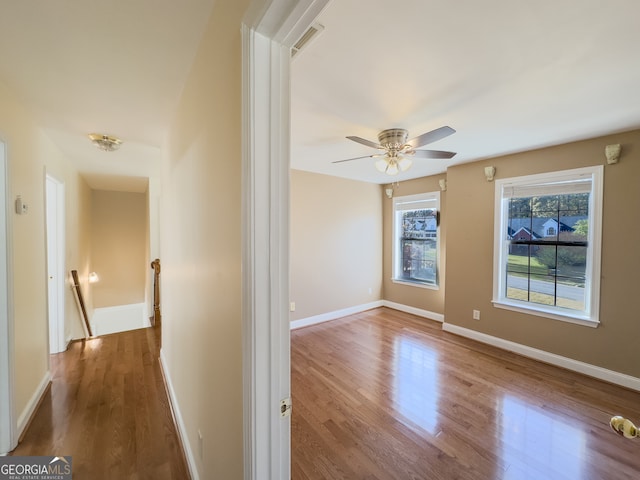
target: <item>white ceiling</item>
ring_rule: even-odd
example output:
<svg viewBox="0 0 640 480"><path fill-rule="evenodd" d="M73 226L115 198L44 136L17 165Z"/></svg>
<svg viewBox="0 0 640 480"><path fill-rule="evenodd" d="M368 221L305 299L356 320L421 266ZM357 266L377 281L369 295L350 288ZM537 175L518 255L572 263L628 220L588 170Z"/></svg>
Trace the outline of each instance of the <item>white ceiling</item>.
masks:
<svg viewBox="0 0 640 480"><path fill-rule="evenodd" d="M92 188L131 191L145 191L147 177L160 175L160 148L215 0L32 0L24 1L0 0L0 80L28 106L51 139L60 147L83 174ZM89 143L86 135L93 132L113 134L125 142L117 152L102 152Z"/></svg>
<svg viewBox="0 0 640 480"><path fill-rule="evenodd" d="M534 1L514 0L397 0L391 1L333 0L317 20L326 29L293 59L292 70L292 168L378 183L409 179L444 172L449 165L639 128L640 124L640 3L636 0L538 0ZM423 148L459 152L452 160L415 159L410 170L393 178L376 171L371 158L336 164L330 162L375 153L372 149L344 138L351 134L377 142L378 131L394 127L407 128L410 138L447 124L458 131L454 135Z"/></svg>
<svg viewBox="0 0 640 480"><path fill-rule="evenodd" d="M377 183L385 183L444 172L448 165L631 129L640 128L640 3L636 0L482 0L388 0L333 0L318 20L326 29L295 57L292 66L292 167ZM0 80L31 109L40 125L83 174L93 188L144 192L147 177L158 175L164 137L215 0L34 0L22 1L0 0ZM443 125L454 127L458 133L424 148L459 152L452 160L416 159L410 171L393 178L375 171L372 158L334 165L332 161L376 153L371 149L345 139L350 134L376 141L379 130L394 127L407 128L412 137ZM106 153L95 149L85 136L93 132L113 134L125 141L118 152Z"/></svg>

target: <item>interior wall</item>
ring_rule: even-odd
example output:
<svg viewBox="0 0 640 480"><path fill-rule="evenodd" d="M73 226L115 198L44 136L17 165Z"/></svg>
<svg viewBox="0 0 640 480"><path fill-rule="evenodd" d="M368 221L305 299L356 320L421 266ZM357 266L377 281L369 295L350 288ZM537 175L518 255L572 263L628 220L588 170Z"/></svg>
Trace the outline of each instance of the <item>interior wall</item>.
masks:
<svg viewBox="0 0 640 480"><path fill-rule="evenodd" d="M19 418L30 406L48 374L48 341L47 286L45 224L45 176L48 171L65 183L66 251L65 265L68 271L75 266L81 272L87 267L89 255L86 228L81 224L87 217L86 205L88 187L69 162L43 132L37 128L29 111L16 100L16 95L0 82L0 135L6 144L9 179L9 202L11 207L17 195L21 195L28 208L28 214L17 215L12 208L9 213L9 226L11 234L12 251L14 334L14 356L15 386L14 397L16 412ZM67 277L65 292L65 333L67 338L81 336L81 323L70 286L70 282Z"/></svg>
<svg viewBox="0 0 640 480"><path fill-rule="evenodd" d="M447 261L445 303L445 322L636 377L640 377L640 363L637 359L637 347L640 329L635 301L640 260L637 249L637 240L640 235L640 224L637 220L640 206L640 130L451 167L447 173ZM492 307L493 263L494 184L484 179L483 168L489 165L496 166L496 179L605 164L605 145L622 143L622 154L619 164L604 166L604 198L600 311L600 327L593 328ZM472 309L481 310L481 321L472 320Z"/></svg>
<svg viewBox="0 0 640 480"><path fill-rule="evenodd" d="M440 193L440 220L439 231L440 243L439 276L439 289L425 288L392 282L393 218L393 200L383 196L383 248L382 252L383 260L383 298L388 301L442 315L444 311L444 305L446 281L447 226L448 222L447 207L447 190ZM395 186L393 196L398 197L431 192L440 191L439 180L446 177L442 175L436 175L402 182ZM392 184L384 187L391 188Z"/></svg>
<svg viewBox="0 0 640 480"><path fill-rule="evenodd" d="M290 297L297 307L290 317L296 320L364 304L381 299L382 265L380 255L381 248L382 214L380 207L381 188L377 185L292 169L291 174L290 261L291 277Z"/></svg>
<svg viewBox="0 0 640 480"><path fill-rule="evenodd" d="M187 450L191 452L200 478L243 479L243 399L241 289L241 111L241 20L249 0L215 2L211 16L182 95L169 135L163 163L160 217L162 273L161 293L162 303L162 358L183 428Z"/></svg>
<svg viewBox="0 0 640 480"><path fill-rule="evenodd" d="M146 193L139 193L93 190L92 195L91 242L91 269L99 275L99 282L92 284L93 304L95 308L141 303L145 301L148 246L147 197Z"/></svg>

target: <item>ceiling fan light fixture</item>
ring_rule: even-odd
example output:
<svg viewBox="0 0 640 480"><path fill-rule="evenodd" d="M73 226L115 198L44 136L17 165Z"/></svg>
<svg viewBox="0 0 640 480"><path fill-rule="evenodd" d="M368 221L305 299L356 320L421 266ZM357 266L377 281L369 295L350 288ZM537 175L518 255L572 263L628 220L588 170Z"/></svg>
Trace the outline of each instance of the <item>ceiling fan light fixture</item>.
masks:
<svg viewBox="0 0 640 480"><path fill-rule="evenodd" d="M114 151L118 149L122 143L122 141L116 137L110 135L104 134L92 133L87 136L95 146L101 150L106 151Z"/></svg>
<svg viewBox="0 0 640 480"><path fill-rule="evenodd" d="M346 138L355 142L384 152L385 157L373 163L379 172L391 175L396 175L400 172L405 172L412 166L413 160L406 157L441 159L449 159L456 155L455 152L432 150L418 150L423 146L442 139L456 132L448 126L443 126L408 140L408 131L401 128L394 128L381 131L378 135L378 143L356 136L347 136ZM379 154L375 154L340 160L331 163L340 163L367 158L376 158Z"/></svg>
<svg viewBox="0 0 640 480"><path fill-rule="evenodd" d="M390 159L386 171L387 174L393 176L397 175L399 172L398 164L396 160L394 159Z"/></svg>
<svg viewBox="0 0 640 480"><path fill-rule="evenodd" d="M404 172L408 170L412 165L412 160L408 158L404 157L400 157L397 163L399 167L400 171Z"/></svg>
<svg viewBox="0 0 640 480"><path fill-rule="evenodd" d="M375 162L375 167L378 171L382 173L386 173L389 163L388 164L388 159L386 157L380 159Z"/></svg>

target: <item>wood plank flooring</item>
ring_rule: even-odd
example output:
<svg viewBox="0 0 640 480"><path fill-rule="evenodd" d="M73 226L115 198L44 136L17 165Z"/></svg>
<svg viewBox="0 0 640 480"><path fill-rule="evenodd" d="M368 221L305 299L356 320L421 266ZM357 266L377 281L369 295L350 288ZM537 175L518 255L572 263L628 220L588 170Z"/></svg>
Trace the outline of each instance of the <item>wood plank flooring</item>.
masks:
<svg viewBox="0 0 640 480"><path fill-rule="evenodd" d="M615 434L608 425L611 415L620 414L640 424L640 393L544 364L442 331L441 324L385 308L381 308L333 321L292 331L291 351L293 410L292 419L292 476L293 480L320 479L407 479L596 480L640 479L640 440L627 440Z"/></svg>
<svg viewBox="0 0 640 480"><path fill-rule="evenodd" d="M190 478L174 424L163 381L158 358L159 327L135 330L72 343L67 351L51 356L52 382L22 441L11 455L72 455L73 478L77 480L144 480L185 480Z"/></svg>

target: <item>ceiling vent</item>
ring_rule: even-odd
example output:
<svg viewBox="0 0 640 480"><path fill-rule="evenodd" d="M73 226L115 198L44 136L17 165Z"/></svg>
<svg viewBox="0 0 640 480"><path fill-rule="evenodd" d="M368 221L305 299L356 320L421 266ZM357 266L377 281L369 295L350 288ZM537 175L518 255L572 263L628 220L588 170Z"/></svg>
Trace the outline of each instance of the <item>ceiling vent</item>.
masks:
<svg viewBox="0 0 640 480"><path fill-rule="evenodd" d="M302 49L308 45L310 41L318 36L324 30L324 26L318 23L313 23L308 29L296 43L291 50L291 57L294 58Z"/></svg>

